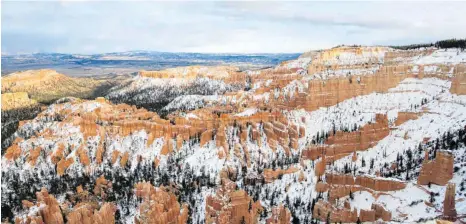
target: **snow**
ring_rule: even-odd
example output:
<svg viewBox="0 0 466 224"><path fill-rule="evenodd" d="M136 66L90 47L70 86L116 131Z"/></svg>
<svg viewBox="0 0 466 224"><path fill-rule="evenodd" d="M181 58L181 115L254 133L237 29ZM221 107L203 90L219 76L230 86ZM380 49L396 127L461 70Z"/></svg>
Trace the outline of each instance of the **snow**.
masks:
<svg viewBox="0 0 466 224"><path fill-rule="evenodd" d="M321 108L315 111L307 112L302 109L285 112L289 120L306 127L306 138L311 138L321 131L331 131L334 124L338 131L346 127L353 128L355 124L360 127L374 120L376 113L382 114L386 114L390 111L392 119L396 117L392 114L396 111L403 112L421 112L421 108L414 108L413 105L421 105L422 100L432 101L433 98L445 91L449 88L450 82L434 78L421 79L423 80L413 79L405 79L396 87L389 90L388 93L374 93L349 99L342 102L337 105L326 108ZM304 116L305 122L301 121Z"/></svg>
<svg viewBox="0 0 466 224"><path fill-rule="evenodd" d="M84 144L93 162L101 136L84 139L79 127L68 124L63 125L52 119L60 110L83 111L90 112L106 105L95 102L84 101L50 105L44 113L45 117L39 117L25 123L16 134L27 139L19 144L23 152L19 160L13 162L2 159L2 169L7 170L6 176L17 173L20 180L31 180L39 178L35 186L46 185L55 168L49 157L45 160L41 155L35 167L26 162L30 150L38 146L43 147L48 155L56 153L60 142L66 142L67 157L77 161L68 168L67 173L72 178L78 177L88 171L92 174L107 170L114 172L120 172L127 176L136 174L138 164L151 165L156 158L160 160L158 169L166 170L173 158L180 169L192 171L193 176L207 175L215 183L219 183L219 174L225 167L240 168L245 164L246 148L249 155L250 166L247 167L249 174L260 175L257 168L271 167L272 161L286 161L284 146L280 145L274 150L268 145L266 136L259 125L261 146L247 137L246 143L239 140L237 127L226 127L225 133L230 150L225 150L226 156L219 160L218 153L224 146L216 146L215 139L201 147L196 140L190 140L168 156L160 155L163 144L173 139L156 138L151 145L147 145L149 134L143 130L134 132L127 136L105 136L106 149L103 164L91 163L90 167L85 168L78 162L77 153L78 146ZM435 78L420 79L408 78L384 93L373 93L348 99L333 106L309 112L302 109L283 111L290 123L300 125L306 129L306 135L299 139L298 149L291 151L291 158L299 158L301 152L308 147L314 137L325 132L363 126L374 121L376 114L386 114L390 123L390 134L370 148L357 153L357 160L353 162L351 156L344 157L327 168L327 172L340 172L345 164L361 165L363 157L366 162L374 160L374 169L367 166L357 168L358 175L376 176L375 172L396 161L398 155L415 148L427 138L434 139L440 137L448 131L453 132L463 128L466 124L466 96L458 96L449 92L451 81ZM319 78L323 79L353 75L374 75L381 66L376 65L368 68L328 70L300 80L293 80L284 88L261 94L254 94L255 89L271 85L272 79L255 82L252 91L241 91L231 95L221 95L226 91L235 88L222 82L208 79L197 80L204 87L213 91L205 94L189 89L195 81L190 81L175 79L160 79L137 77L125 86L121 86L112 90L111 97L130 96L142 102L156 98L168 88L173 88L176 97L163 109L167 111L180 110L190 110L207 106L233 104L250 100L268 100L272 94L290 99L294 97L294 92L305 92L309 79ZM430 188L416 185L416 179L412 178L405 189L383 193L362 191L353 192L354 200L347 197L339 199L338 203L349 200L351 208L369 210L374 202L391 211L395 222L419 222L422 218L433 219L440 215L446 187L434 185ZM240 188L257 190L261 205L271 206L271 192L278 192L274 204L285 203L287 197L291 202L302 201L295 214L301 219L310 213L304 207L318 196L315 190L317 179L314 174L314 161L300 160L299 163L282 165L285 169L294 166L298 168L297 172L285 175L271 183L265 184L260 189L255 186L245 186L241 175L244 171L237 169L239 178L236 182ZM412 59L418 64L412 68L412 72L419 72L420 65L424 65L424 74L437 74L441 66L436 64L452 64L464 62L464 53L454 49L448 50L436 50L433 54ZM327 62L342 65L350 65L364 63L370 60L380 63L384 60L382 53L363 52L362 56L350 53L342 53L338 57ZM215 194L215 188L203 186L195 197L196 202L193 208L193 223L205 221L205 200L207 195ZM451 181L457 184L457 199L465 198L465 193L458 190L458 186L465 181L465 147L453 152L455 157L455 165L460 166ZM114 150L122 153L129 152L129 167L120 167L118 159L114 165L108 166ZM419 117L397 126L395 124L399 112L418 112ZM303 68L311 62L311 58L301 58L284 64L290 68ZM54 136L50 138L39 137L29 138L35 132L50 128ZM258 112L258 108L248 107L233 116L251 116ZM456 204L458 213L466 214L466 200L458 200ZM424 202L430 200L429 190L438 194L432 208ZM138 212L131 206L127 221L131 220ZM184 116L188 119L200 119L196 114L187 112ZM10 185L3 183L2 191L13 192ZM296 180L302 171L306 180L300 182ZM185 178L182 174L169 178L176 179ZM399 177L392 177L391 180L402 181ZM37 212L37 208L32 208L30 212Z"/></svg>
<svg viewBox="0 0 466 224"><path fill-rule="evenodd" d="M174 103L171 105L167 105L166 110L184 109L183 105L190 109L203 106L202 98L197 98L194 96L217 95L221 95L229 91L238 90L242 88L242 84L227 84L221 80L217 80L206 78L185 79L179 78L152 78L137 76L128 82L112 88L106 98L115 103L125 103L138 105L159 104ZM191 99L195 101L191 103L187 99L183 99L184 96L192 96Z"/></svg>
<svg viewBox="0 0 466 224"><path fill-rule="evenodd" d="M419 65L438 64L453 64L466 63L466 52L459 49L452 48L450 49L441 49L435 50L432 54L424 56L422 56L418 59L414 61L414 63Z"/></svg>
<svg viewBox="0 0 466 224"><path fill-rule="evenodd" d="M243 111L243 112L235 114L234 116L244 117L245 116L250 116L254 114L258 111L257 108L248 108Z"/></svg>
<svg viewBox="0 0 466 224"><path fill-rule="evenodd" d="M188 113L187 115L186 113L186 118L191 119L198 119L200 118L196 115L192 113Z"/></svg>
<svg viewBox="0 0 466 224"><path fill-rule="evenodd" d="M352 75L363 75L361 76L375 75L376 73L381 67L380 65L375 65L375 66L368 68L359 68L353 69L355 68L345 69L335 69L337 70L330 69L317 73L311 74L314 78L321 79L325 79L341 77L348 77Z"/></svg>
<svg viewBox="0 0 466 224"><path fill-rule="evenodd" d="M375 201L375 200L371 193L370 193L366 191L356 191L358 192L354 192L353 195L354 199L350 201L352 202L350 203L351 207L351 210L356 209L358 210L358 214L361 209L366 210L370 210L372 206L372 205Z"/></svg>
<svg viewBox="0 0 466 224"><path fill-rule="evenodd" d="M192 154L188 156L185 160L185 164L189 164L191 168L195 169L195 175L201 175L201 167L203 167L213 173L213 172L218 173L223 169L225 163L225 159L219 159L217 154L217 150L215 146L214 142L211 141L204 147L195 148L192 153Z"/></svg>
<svg viewBox="0 0 466 224"><path fill-rule="evenodd" d="M449 93L450 81L434 78L417 79L409 78L399 83L395 88L390 89L385 93L374 93L345 100L337 105L310 112L302 110L293 110L289 112L284 112L288 119L306 128L306 136L299 140L299 149L305 149L309 141L319 132L332 130L334 125L337 130L345 127L362 126L373 121L376 113L387 114L390 122L395 120L399 112L413 112L422 113L417 119L408 121L397 127L393 127L389 135L380 141L373 147L365 151L358 152L358 160L353 163L350 155L340 160L332 166L332 170L343 170L344 163L355 164L360 164L363 157L366 162L374 159L375 163L373 170L367 166L358 168L358 174L373 174L387 163L390 164L396 160L398 153L402 153L409 149L415 149L426 138L436 139L448 131L452 132L463 128L466 124L466 97ZM435 218L440 214L437 210L426 205L423 201L429 201L430 195L412 183L408 183L407 189L396 191L375 198L367 192L354 193L355 198L351 206L358 209L367 209L374 202L382 205L391 211L395 220L401 222L416 222L423 218ZM444 195L445 187L440 187L435 191L440 193L435 206L441 209ZM459 184L464 181L463 176L455 174L452 182ZM457 202L458 206L464 213L466 206L466 202ZM409 214L404 218L400 215ZM461 153L459 159L465 156Z"/></svg>
<svg viewBox="0 0 466 224"><path fill-rule="evenodd" d="M425 66L424 69L424 73L429 74L434 74L439 71L440 68L437 66L433 65L431 66Z"/></svg>
<svg viewBox="0 0 466 224"><path fill-rule="evenodd" d="M337 54L334 58L330 58L324 61L325 66L326 65L353 65L369 63L369 62L376 63L383 63L384 59L385 52L389 51L389 48L384 48L377 51L372 51L372 49L371 48L365 49L363 48L361 53L350 52L348 51L343 51Z"/></svg>
<svg viewBox="0 0 466 224"><path fill-rule="evenodd" d="M310 64L312 60L312 58L310 57L304 57L293 60L287 61L284 66L288 68L289 69L295 68L306 69L309 63ZM280 67L282 66L277 66Z"/></svg>

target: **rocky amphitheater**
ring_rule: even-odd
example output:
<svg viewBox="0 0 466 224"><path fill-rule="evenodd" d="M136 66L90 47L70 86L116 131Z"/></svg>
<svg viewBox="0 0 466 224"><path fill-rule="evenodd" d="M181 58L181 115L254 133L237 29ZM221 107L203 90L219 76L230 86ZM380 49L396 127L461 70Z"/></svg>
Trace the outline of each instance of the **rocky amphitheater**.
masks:
<svg viewBox="0 0 466 224"><path fill-rule="evenodd" d="M140 71L139 75L111 88L107 94L87 100L100 81L76 80L50 70L34 71L2 77L2 112L25 107L42 107L36 116L18 121L18 127L8 138L2 151L2 221L18 223L297 223L331 222L336 223L428 223L466 223L466 51L454 48L444 49L430 48L399 50L387 47L343 47L307 52L295 60L283 62L272 68L242 71L233 66L196 66L173 68L160 71ZM165 90L177 95L159 111L144 107L145 103L160 96ZM66 96L51 104L38 106L43 100ZM58 81L67 85L42 95L51 86L59 86Z"/></svg>

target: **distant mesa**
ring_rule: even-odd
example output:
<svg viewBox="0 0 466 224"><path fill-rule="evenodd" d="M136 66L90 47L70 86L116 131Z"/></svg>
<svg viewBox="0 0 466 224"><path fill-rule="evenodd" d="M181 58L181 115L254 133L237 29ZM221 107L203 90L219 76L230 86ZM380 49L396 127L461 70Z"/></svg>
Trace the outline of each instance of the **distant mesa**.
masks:
<svg viewBox="0 0 466 224"><path fill-rule="evenodd" d="M31 98L41 103L50 103L63 97L71 96L81 98L89 98L94 96L100 87L106 86L108 87L115 83L110 80L98 80L90 78L76 78L67 76L59 73L53 70L44 69L42 70L29 70L22 72L16 72L2 77L2 93L27 92Z"/></svg>

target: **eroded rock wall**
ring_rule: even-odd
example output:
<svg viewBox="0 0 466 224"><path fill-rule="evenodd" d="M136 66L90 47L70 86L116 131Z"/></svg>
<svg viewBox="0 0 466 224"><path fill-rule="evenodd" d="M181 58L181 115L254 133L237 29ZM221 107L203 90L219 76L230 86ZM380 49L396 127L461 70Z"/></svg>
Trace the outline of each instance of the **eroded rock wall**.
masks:
<svg viewBox="0 0 466 224"><path fill-rule="evenodd" d="M425 185L431 183L444 186L448 183L448 181L452 179L453 175L453 171L454 157L451 153L444 151L438 151L435 159L430 161L426 160L423 161L418 180L418 184Z"/></svg>
<svg viewBox="0 0 466 224"><path fill-rule="evenodd" d="M358 130L351 132L337 131L334 135L330 134L324 145L313 145L307 149L303 150L302 157L306 159L316 160L324 155L327 157L327 162L332 162L357 151L362 151L374 146L379 141L389 135L390 131L389 127L389 123L386 115L377 114L374 123L368 124Z"/></svg>
<svg viewBox="0 0 466 224"><path fill-rule="evenodd" d="M173 193L169 192L167 188L162 187L158 188L153 187L150 183L142 182L135 185L135 192L137 197L142 199L142 201L138 208L138 214L135 218L134 223L152 223L163 224L168 223L179 224L186 223L188 219L188 207L186 204L180 205L176 197Z"/></svg>
<svg viewBox="0 0 466 224"><path fill-rule="evenodd" d="M206 203L206 210L205 219L206 223L232 224L251 223L258 223L258 217L263 208L258 200L254 202L250 196L243 190L236 190L236 184L228 179L222 179L222 184L217 191L215 195L207 196Z"/></svg>
<svg viewBox="0 0 466 224"><path fill-rule="evenodd" d="M456 186L454 183L449 183L446 188L445 196L443 204L443 217L449 220L455 221L457 217L457 213L455 204Z"/></svg>

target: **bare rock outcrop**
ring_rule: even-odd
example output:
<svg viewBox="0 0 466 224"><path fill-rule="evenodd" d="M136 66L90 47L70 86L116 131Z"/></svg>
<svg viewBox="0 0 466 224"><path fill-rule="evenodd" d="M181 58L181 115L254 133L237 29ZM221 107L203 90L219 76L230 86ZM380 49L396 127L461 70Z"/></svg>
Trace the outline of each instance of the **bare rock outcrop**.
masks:
<svg viewBox="0 0 466 224"><path fill-rule="evenodd" d="M44 223L59 224L63 224L64 220L62 214L59 203L53 195L49 194L47 190L44 187L41 191L36 193L37 202L32 207L29 202L30 211L33 211L28 214L27 217L22 218L18 217L16 218L15 223L29 223L33 222ZM34 210L32 208L39 208Z"/></svg>
<svg viewBox="0 0 466 224"><path fill-rule="evenodd" d="M116 206L112 203L105 203L101 206L99 210L95 209L96 206L90 203L80 203L74 207L72 211L67 216L67 223L72 224L111 224L115 223L115 216Z"/></svg>
<svg viewBox="0 0 466 224"><path fill-rule="evenodd" d="M266 220L266 223L269 224L287 224L291 222L291 214L288 208L287 208L282 205L272 208L272 213L271 217Z"/></svg>
<svg viewBox="0 0 466 224"><path fill-rule="evenodd" d="M289 174L294 173L298 171L298 168L294 167L289 167L291 168L285 169L283 170L279 168L275 170L271 169L264 169L263 173L264 177L266 183L270 183L277 179L278 179L285 174Z"/></svg>
<svg viewBox="0 0 466 224"><path fill-rule="evenodd" d="M461 95L465 95L466 93L466 65L462 64L461 64L454 66L454 73L455 75L452 80L450 91L451 93Z"/></svg>
<svg viewBox="0 0 466 224"><path fill-rule="evenodd" d="M158 71L147 71L143 70L139 72L139 75L146 77L159 78L181 78L186 80L193 79L200 77L205 77L213 79L231 79L235 74L240 73L239 68L232 66L188 66L184 67L180 67L170 68L164 70Z"/></svg>
<svg viewBox="0 0 466 224"><path fill-rule="evenodd" d="M367 210L361 209L358 216L358 211L355 209L352 210L348 207L338 208L328 202L321 200L319 200L315 205L313 212L313 218L323 221L330 220L328 221L333 222L354 223L358 221L365 222L374 222L377 220L381 219L384 221L391 221L391 212L387 211L383 206L376 204L372 204L371 209Z"/></svg>
<svg viewBox="0 0 466 224"><path fill-rule="evenodd" d="M443 204L443 216L445 219L455 221L457 216L457 212L455 206L455 201L456 187L454 183L449 183L446 188L445 196Z"/></svg>
<svg viewBox="0 0 466 224"><path fill-rule="evenodd" d="M148 223L161 224L170 223L177 224L186 223L188 219L188 207L186 204L180 205L176 197L173 193L169 192L167 188L163 187L157 188L153 187L150 183L142 182L135 185L134 189L137 197L142 199L142 203L138 206L138 214L135 218L135 223Z"/></svg>
<svg viewBox="0 0 466 224"><path fill-rule="evenodd" d="M452 154L446 151L438 151L435 159L431 161L425 160L423 162L418 179L418 184L425 185L432 183L443 186L447 184L449 180L453 179L453 170L454 158Z"/></svg>
<svg viewBox="0 0 466 224"><path fill-rule="evenodd" d="M235 224L246 223L257 223L259 214L262 209L262 207L259 201L254 202L250 196L243 190L236 190L236 184L228 179L224 178L222 180L222 184L215 195L207 196L206 203L206 211L205 218L206 223L230 224L231 223Z"/></svg>
<svg viewBox="0 0 466 224"><path fill-rule="evenodd" d="M406 183L397 180L380 178L365 176L357 176L356 178L351 175L326 173L326 183L333 185L357 185L371 189L375 191L394 191L403 189L406 187Z"/></svg>
<svg viewBox="0 0 466 224"><path fill-rule="evenodd" d="M303 149L302 158L314 160L326 154L327 163L337 160L342 157L349 155L358 151L362 151L374 146L379 141L389 135L390 130L388 124L387 115L377 114L374 123L368 124L358 130L351 132L337 131L334 135L330 135L326 141L324 146L312 146L306 150Z"/></svg>
<svg viewBox="0 0 466 224"><path fill-rule="evenodd" d="M346 208L337 208L332 205L328 202L322 200L318 200L320 201L316 202L314 207L313 214L313 218L315 218L322 221L326 221L328 216L331 222L341 222L346 223L350 222L355 223L358 219L358 215L357 210L353 210Z"/></svg>

